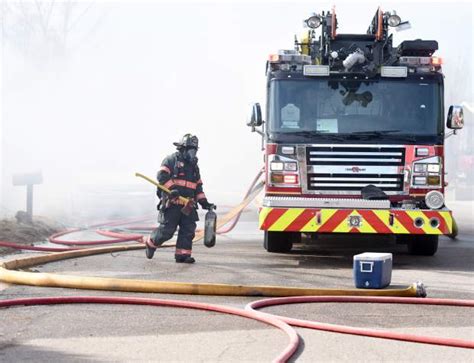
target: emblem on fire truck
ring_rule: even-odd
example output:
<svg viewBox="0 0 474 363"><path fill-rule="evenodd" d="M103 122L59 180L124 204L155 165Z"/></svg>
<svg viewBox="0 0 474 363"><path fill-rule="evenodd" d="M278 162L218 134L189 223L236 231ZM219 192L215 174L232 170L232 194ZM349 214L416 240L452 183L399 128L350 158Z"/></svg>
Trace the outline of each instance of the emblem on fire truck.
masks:
<svg viewBox="0 0 474 363"><path fill-rule="evenodd" d="M352 171L354 173L363 172L361 171L366 171L366 169L364 168L362 168L355 166L351 168L346 168L346 171Z"/></svg>

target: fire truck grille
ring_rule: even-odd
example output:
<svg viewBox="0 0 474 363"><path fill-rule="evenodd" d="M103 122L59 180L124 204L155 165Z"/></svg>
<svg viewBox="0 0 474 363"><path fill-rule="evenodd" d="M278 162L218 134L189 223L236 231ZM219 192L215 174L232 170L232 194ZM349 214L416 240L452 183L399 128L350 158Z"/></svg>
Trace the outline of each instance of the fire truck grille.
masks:
<svg viewBox="0 0 474 363"><path fill-rule="evenodd" d="M368 185L373 185L380 188L385 191L403 191L403 175L395 174L360 174L356 175L338 174L322 174L312 173L308 175L308 190L346 190L357 191Z"/></svg>
<svg viewBox="0 0 474 363"><path fill-rule="evenodd" d="M373 185L387 192L396 192L403 191L403 183L404 175L399 173L399 167L404 165L405 157L405 149L401 147L377 146L352 147L348 146L321 146L319 147L307 147L306 159L308 168L308 178L307 182L308 190L319 191L359 191L367 185Z"/></svg>

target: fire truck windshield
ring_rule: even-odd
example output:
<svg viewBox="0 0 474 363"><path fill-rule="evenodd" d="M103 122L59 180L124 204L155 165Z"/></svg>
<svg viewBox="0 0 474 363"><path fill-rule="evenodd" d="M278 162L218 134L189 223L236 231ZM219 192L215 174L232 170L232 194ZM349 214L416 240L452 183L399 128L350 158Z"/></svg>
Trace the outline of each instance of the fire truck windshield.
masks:
<svg viewBox="0 0 474 363"><path fill-rule="evenodd" d="M411 79L342 80L312 79L299 80L275 80L271 82L269 104L269 133L287 133L342 134L364 134L377 136L382 134L399 135L440 135L443 129L440 87L438 82L429 80Z"/></svg>

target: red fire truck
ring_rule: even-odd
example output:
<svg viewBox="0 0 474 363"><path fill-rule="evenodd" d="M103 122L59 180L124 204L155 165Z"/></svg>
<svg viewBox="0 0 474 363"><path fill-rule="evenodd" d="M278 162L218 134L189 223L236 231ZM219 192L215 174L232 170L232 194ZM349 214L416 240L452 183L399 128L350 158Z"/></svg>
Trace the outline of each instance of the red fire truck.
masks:
<svg viewBox="0 0 474 363"><path fill-rule="evenodd" d="M437 251L439 235L451 235L453 228L452 212L444 205L444 137L443 77L440 57L433 56L439 44L432 40L411 40L394 46L390 28L402 28L407 25L397 14L378 9L366 34L337 34L337 19L334 10L310 16L305 22L308 29L303 37L295 40L295 49L283 50L271 55L267 63L267 98L264 123L260 104L254 104L248 125L264 138L266 181L265 196L259 214L259 224L264 233L264 247L269 252L288 252L301 238L301 233L314 234L342 233L349 234L395 234L398 243L407 243L410 254L433 255ZM450 106L447 118L447 128L458 129L463 127L462 106Z"/></svg>

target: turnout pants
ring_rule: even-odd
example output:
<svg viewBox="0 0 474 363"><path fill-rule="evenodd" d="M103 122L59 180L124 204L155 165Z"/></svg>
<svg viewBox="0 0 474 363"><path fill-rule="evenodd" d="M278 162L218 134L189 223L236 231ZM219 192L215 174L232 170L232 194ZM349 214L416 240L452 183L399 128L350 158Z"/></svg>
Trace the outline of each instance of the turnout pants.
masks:
<svg viewBox="0 0 474 363"><path fill-rule="evenodd" d="M182 206L178 205L172 205L164 210L160 211L158 222L161 224L151 233L151 239L156 246L159 246L165 242L172 238L178 227L179 227L176 247L176 255L191 255L192 251L192 241L195 235L196 225L196 221L198 220L197 211L194 209L190 215L186 215L181 212Z"/></svg>

